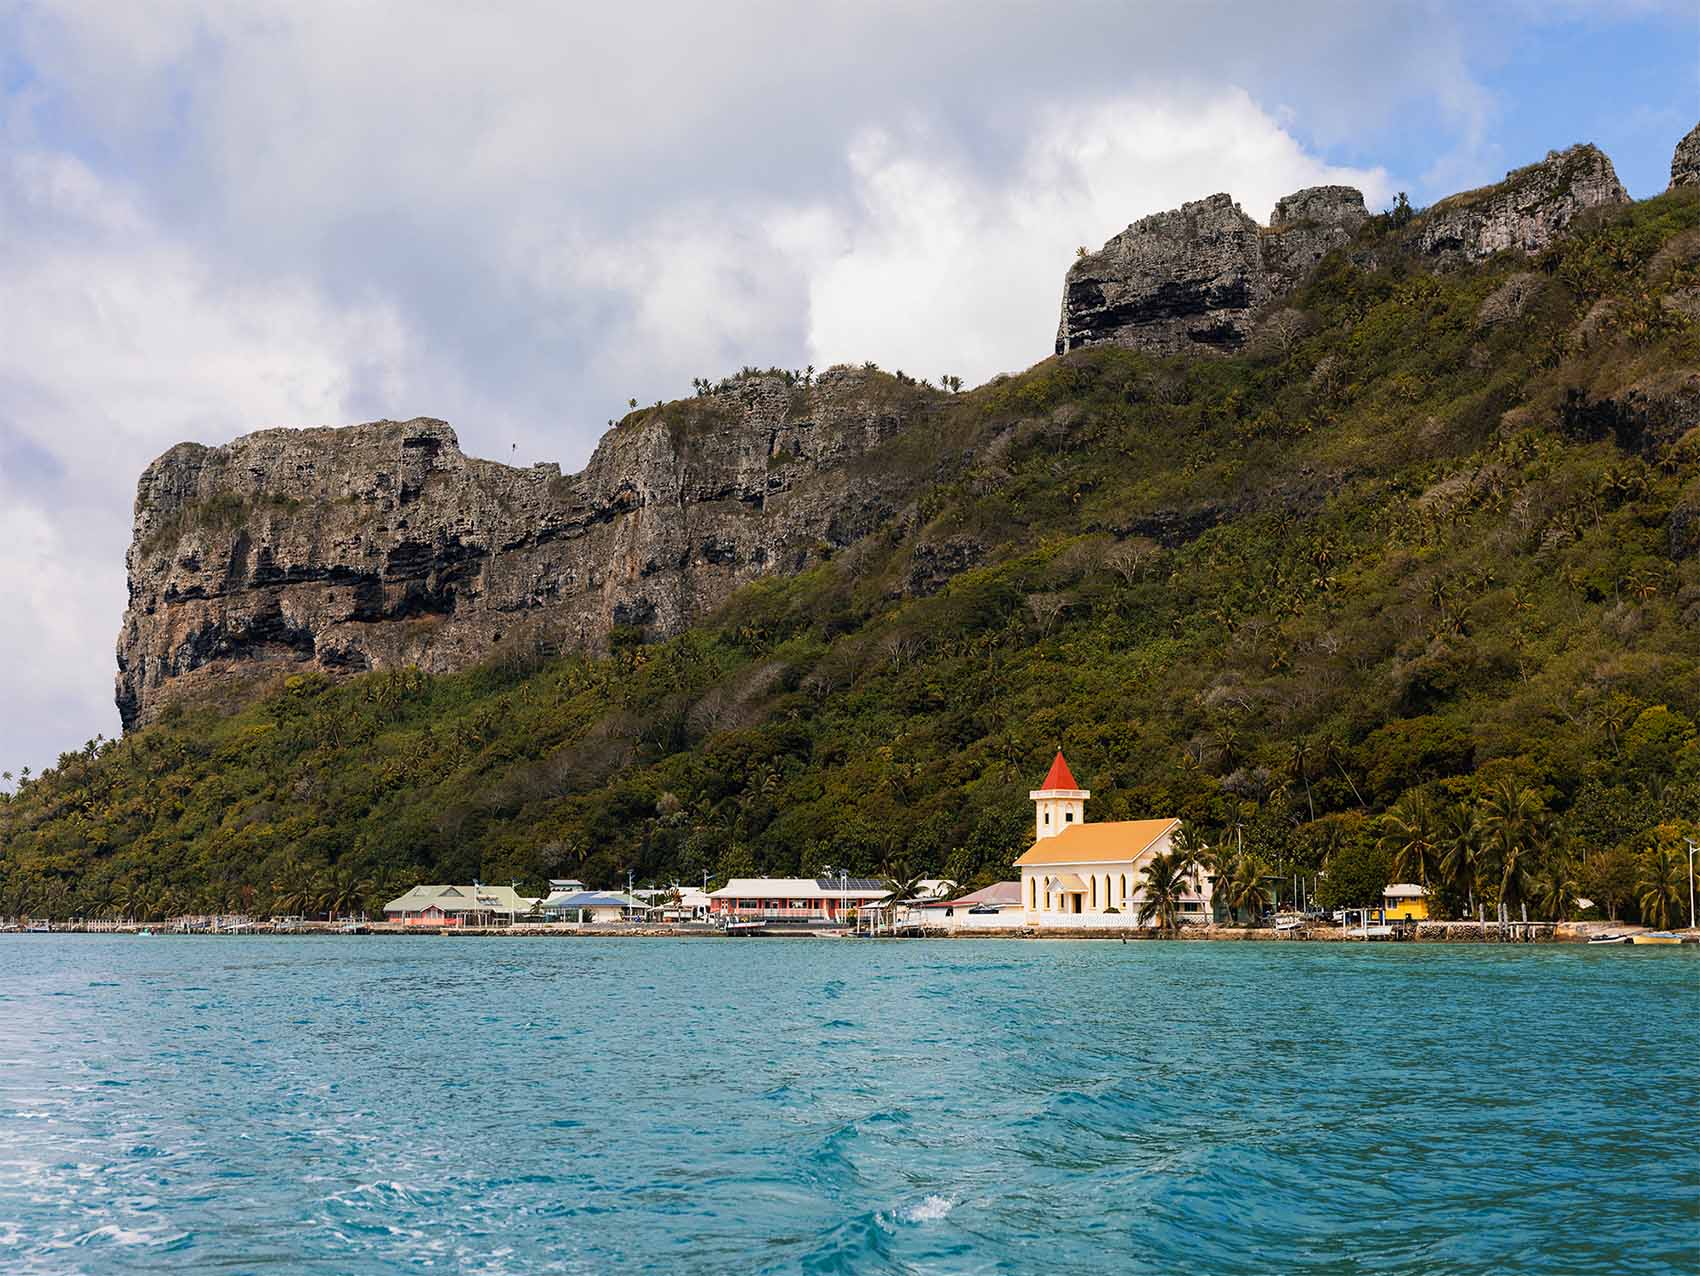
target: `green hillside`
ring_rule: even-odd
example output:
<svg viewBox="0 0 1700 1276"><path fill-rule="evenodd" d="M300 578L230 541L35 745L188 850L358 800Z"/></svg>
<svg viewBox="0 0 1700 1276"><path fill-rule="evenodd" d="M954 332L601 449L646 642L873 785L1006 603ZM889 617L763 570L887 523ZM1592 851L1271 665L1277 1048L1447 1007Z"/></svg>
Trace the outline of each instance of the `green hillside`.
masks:
<svg viewBox="0 0 1700 1276"><path fill-rule="evenodd" d="M1334 891L1388 873L1425 875L1454 911L1498 896L1549 914L1580 893L1659 921L1686 877L1676 849L1700 821L1700 196L1689 190L1642 202L1586 228L1533 261L1508 256L1471 271L1432 273L1402 257L1398 227L1373 218L1355 256L1332 257L1247 354L1223 360L1162 360L1108 348L1081 350L955 396L887 458L923 477L916 502L885 529L804 576L753 586L711 622L667 643L624 632L609 659L543 660L527 652L451 677L389 671L340 683L300 677L233 714L183 710L119 742L96 742L16 787L0 808L0 913L370 906L411 882L583 877L600 885L821 868L996 880L1027 842L1032 788L1059 744L1092 797L1088 819L1182 815L1217 843L1286 875L1332 864Z"/></svg>

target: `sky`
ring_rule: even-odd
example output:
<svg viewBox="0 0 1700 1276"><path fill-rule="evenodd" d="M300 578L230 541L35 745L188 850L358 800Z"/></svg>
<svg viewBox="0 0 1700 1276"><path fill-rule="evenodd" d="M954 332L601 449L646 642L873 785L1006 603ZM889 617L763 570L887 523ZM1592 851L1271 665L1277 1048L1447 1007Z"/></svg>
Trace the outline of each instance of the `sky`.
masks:
<svg viewBox="0 0 1700 1276"><path fill-rule="evenodd" d="M0 0L0 769L40 768L94 736L119 732L111 693L136 479L150 460L183 439L215 444L257 429L433 415L450 421L470 454L578 469L623 404L689 395L692 379L757 366L864 362L976 383L1049 354L1067 263L1145 214L1225 189L1262 221L1281 194L1326 181L1359 185L1374 209L1406 190L1419 206L1584 139L1601 145L1636 198L1664 190L1674 142L1700 118L1700 19L1693 4L1555 0L1214 3L831 0L582 6L529 0L473 5L454 0Z"/></svg>

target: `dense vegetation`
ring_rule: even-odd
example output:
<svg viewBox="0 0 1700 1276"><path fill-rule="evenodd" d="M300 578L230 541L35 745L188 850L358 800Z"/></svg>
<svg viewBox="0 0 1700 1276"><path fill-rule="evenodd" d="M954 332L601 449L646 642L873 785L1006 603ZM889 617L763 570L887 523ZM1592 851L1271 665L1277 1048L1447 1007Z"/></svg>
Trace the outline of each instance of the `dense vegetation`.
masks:
<svg viewBox="0 0 1700 1276"><path fill-rule="evenodd" d="M1401 259L1386 218L1365 229L1360 262L1340 253L1268 323L1256 349L1230 360L1162 360L1111 349L1082 350L939 401L935 419L887 458L923 476L915 503L886 529L803 576L754 585L720 615L666 643L623 631L606 658L546 659L527 650L452 677L393 670L343 682L296 676L233 715L185 709L119 742L94 741L41 776L20 778L0 809L0 913L370 907L414 881L522 881L567 874L606 884L820 869L999 879L1029 836L1028 790L1059 743L1093 795L1090 819L1177 814L1211 847L1229 897L1255 908L1272 879L1327 872L1323 897L1351 901L1393 877L1428 881L1453 913L1479 904L1554 916L1583 894L1617 917L1686 920L1686 838L1700 833L1700 453L1694 370L1700 366L1700 198L1675 192L1603 219L1534 260L1508 256L1474 270L1436 274Z"/></svg>

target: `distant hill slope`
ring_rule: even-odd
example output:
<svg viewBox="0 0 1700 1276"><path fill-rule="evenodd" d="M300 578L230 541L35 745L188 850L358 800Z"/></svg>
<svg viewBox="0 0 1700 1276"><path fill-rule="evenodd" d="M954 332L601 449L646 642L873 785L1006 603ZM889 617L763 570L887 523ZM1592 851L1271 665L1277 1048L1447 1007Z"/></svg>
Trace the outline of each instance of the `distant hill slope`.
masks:
<svg viewBox="0 0 1700 1276"><path fill-rule="evenodd" d="M607 656L558 655L545 644L492 640L485 663L457 672L298 673L237 711L163 704L153 725L71 755L0 806L0 908L296 901L327 889L373 902L405 882L580 876L599 883L768 871L927 869L967 881L999 877L1025 841L1028 790L1059 743L1094 796L1089 819L1172 813L1224 831L1287 874L1372 845L1376 815L1415 792L1442 806L1513 778L1555 814L1540 854L1554 863L1669 838L1700 810L1700 188L1685 186L1653 200L1589 212L1540 253L1448 263L1409 247L1410 228L1372 216L1230 354L1187 360L1106 345L1073 351L970 392L947 396L866 371L863 393L925 407L924 418L874 440L880 470L853 471L880 499L864 535L812 542L799 572L747 582L663 642L633 625L609 629Z"/></svg>

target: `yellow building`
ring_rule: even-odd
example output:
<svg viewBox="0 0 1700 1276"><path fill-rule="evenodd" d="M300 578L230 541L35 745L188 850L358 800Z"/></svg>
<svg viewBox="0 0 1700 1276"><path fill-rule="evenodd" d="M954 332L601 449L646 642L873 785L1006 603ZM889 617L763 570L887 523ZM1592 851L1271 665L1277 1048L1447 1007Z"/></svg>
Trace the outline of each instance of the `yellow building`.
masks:
<svg viewBox="0 0 1700 1276"><path fill-rule="evenodd" d="M1105 927L1134 927L1144 895L1144 868L1158 855L1167 853L1180 820L1167 818L1088 824L1083 809L1090 792L1079 787L1060 750L1040 789L1029 793L1035 805L1035 842L1015 863L1021 874L1021 898L1028 926ZM1194 889L1181 897L1181 920L1203 922L1210 920L1212 883L1202 876Z"/></svg>
<svg viewBox="0 0 1700 1276"><path fill-rule="evenodd" d="M1397 920L1414 921L1426 920L1429 916L1425 888L1420 885L1408 883L1398 883L1385 886L1383 894L1384 916L1388 922Z"/></svg>

